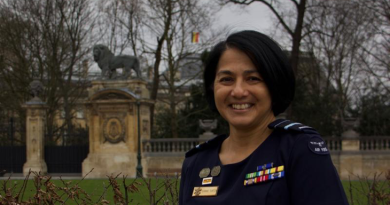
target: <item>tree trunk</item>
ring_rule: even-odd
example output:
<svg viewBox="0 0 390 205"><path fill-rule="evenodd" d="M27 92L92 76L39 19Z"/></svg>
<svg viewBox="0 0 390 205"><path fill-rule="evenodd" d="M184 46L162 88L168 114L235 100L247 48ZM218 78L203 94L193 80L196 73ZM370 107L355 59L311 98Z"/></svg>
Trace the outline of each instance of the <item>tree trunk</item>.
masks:
<svg viewBox="0 0 390 205"><path fill-rule="evenodd" d="M151 100L156 101L158 93L159 83L159 66L161 61L161 57L163 45L166 38L171 25L172 17L172 9L171 0L168 0L167 11L166 9L167 14L167 18L165 22L164 30L163 34L161 38L157 39L158 44L157 47L155 54L155 61L153 70L154 70L153 82L151 94ZM152 134L154 131L154 116L155 104L150 105L150 118Z"/></svg>

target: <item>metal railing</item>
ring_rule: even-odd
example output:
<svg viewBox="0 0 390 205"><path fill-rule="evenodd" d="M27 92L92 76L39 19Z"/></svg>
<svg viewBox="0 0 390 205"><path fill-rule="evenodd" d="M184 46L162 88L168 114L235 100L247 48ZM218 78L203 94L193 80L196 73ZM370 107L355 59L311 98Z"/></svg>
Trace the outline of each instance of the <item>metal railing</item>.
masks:
<svg viewBox="0 0 390 205"><path fill-rule="evenodd" d="M206 141L207 140L195 138L166 138L164 139L157 139L143 140L142 142L143 150L144 152L159 153L171 153L186 152L191 149L195 147L197 145Z"/></svg>
<svg viewBox="0 0 390 205"><path fill-rule="evenodd" d="M360 142L360 151L390 151L390 136L380 136L376 137L372 136L367 136L369 137L361 137L359 138Z"/></svg>
<svg viewBox="0 0 390 205"><path fill-rule="evenodd" d="M163 139L156 139L144 140L142 141L143 145L143 150L144 152L155 153L165 153L186 152L193 148L197 145L206 141L204 139L192 138L165 138ZM342 147L342 141L340 138L334 137L328 137L324 139L330 151L341 151Z"/></svg>
<svg viewBox="0 0 390 205"><path fill-rule="evenodd" d="M205 142L205 139L191 138L166 138L162 139L151 139L142 141L143 152L154 153L175 153L186 152L194 147L199 144ZM385 136L379 137L370 136L366 137L360 137L356 140L360 140L360 144L359 151L390 151L390 136ZM342 151L342 145L343 139L339 137L324 137L327 146L330 151Z"/></svg>
<svg viewBox="0 0 390 205"><path fill-rule="evenodd" d="M342 149L342 139L341 139L338 137L325 137L323 138L327 146L330 151L341 151Z"/></svg>

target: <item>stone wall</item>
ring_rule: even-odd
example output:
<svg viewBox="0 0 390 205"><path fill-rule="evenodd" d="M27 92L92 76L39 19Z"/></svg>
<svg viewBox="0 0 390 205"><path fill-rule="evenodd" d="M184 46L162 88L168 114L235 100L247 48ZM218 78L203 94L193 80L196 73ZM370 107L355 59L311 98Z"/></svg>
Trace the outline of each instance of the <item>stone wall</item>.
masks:
<svg viewBox="0 0 390 205"><path fill-rule="evenodd" d="M363 152L365 151L350 152L346 151L344 152L331 153L332 160L335 166L339 173L341 179L346 180L350 179L352 180L356 180L362 177L367 177L371 179L374 177L374 174L381 174L380 178L384 179L386 174L390 171L390 151L382 152Z"/></svg>
<svg viewBox="0 0 390 205"><path fill-rule="evenodd" d="M380 174L380 179L384 179L387 172L390 172L390 137L374 138L372 136L370 141L368 137L364 139L366 141L354 139L354 142L348 142L349 139L339 140L341 139L326 139L328 146L331 150L331 158L342 180L356 180L360 177L367 177L371 179L373 178L375 173ZM165 174L174 175L180 172L185 153L183 150L187 150L195 144L201 143L202 139L152 139L152 140L143 140L144 151L143 156L143 164L146 176L153 176L157 174ZM332 147L328 145L332 143ZM338 144L341 146L333 146Z"/></svg>
<svg viewBox="0 0 390 205"><path fill-rule="evenodd" d="M182 164L184 160L184 154L186 153L173 153L171 154L168 153L164 154L144 154L143 161L144 168L146 172L145 173L146 177L152 177L157 175L160 176L164 176L168 175L170 176L174 175L175 176L181 173Z"/></svg>

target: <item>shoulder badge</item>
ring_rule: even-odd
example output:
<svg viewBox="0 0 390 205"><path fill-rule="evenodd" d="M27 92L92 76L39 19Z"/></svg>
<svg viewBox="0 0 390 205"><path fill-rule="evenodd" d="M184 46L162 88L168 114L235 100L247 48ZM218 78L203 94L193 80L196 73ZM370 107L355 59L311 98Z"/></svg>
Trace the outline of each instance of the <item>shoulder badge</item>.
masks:
<svg viewBox="0 0 390 205"><path fill-rule="evenodd" d="M319 134L314 128L307 126L304 125L300 123L289 121L291 120L280 119L278 119L268 125L268 128L273 129L278 129L290 131L305 133L310 134Z"/></svg>
<svg viewBox="0 0 390 205"><path fill-rule="evenodd" d="M325 155L330 154L325 142L324 141L321 137L317 136L313 136L309 139L308 144L308 146L311 151L316 154Z"/></svg>
<svg viewBox="0 0 390 205"><path fill-rule="evenodd" d="M223 140L228 136L224 135L220 135L203 143L197 145L186 153L185 156L186 158L191 156L200 151L207 149L213 145L219 144L217 143L222 140Z"/></svg>

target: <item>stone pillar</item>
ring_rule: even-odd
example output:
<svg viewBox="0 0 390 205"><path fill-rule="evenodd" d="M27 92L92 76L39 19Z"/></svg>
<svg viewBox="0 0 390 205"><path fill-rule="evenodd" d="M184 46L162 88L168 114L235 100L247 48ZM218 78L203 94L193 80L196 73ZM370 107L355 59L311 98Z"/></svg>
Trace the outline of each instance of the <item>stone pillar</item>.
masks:
<svg viewBox="0 0 390 205"><path fill-rule="evenodd" d="M47 166L44 159L44 140L45 120L47 107L46 104L39 99L35 98L29 101L21 107L26 109L27 114L26 119L26 158L27 160L23 167L23 175L26 176L29 172L29 170L39 172L42 174L47 174Z"/></svg>
<svg viewBox="0 0 390 205"><path fill-rule="evenodd" d="M149 107L153 103L150 99L149 91L146 86L147 82L136 79L132 80L106 80L92 81L92 87L88 89L89 94L89 98L86 104L88 111L87 115L89 130L89 154L82 164L82 173L84 177L88 173L87 178L106 178L106 176L112 174L116 175L120 173L129 177L135 177L136 175L138 144L138 131L142 140L145 139L150 139L150 111ZM143 156L141 162L144 170L147 171L147 166ZM140 111L137 106L138 102L140 105Z"/></svg>
<svg viewBox="0 0 390 205"><path fill-rule="evenodd" d="M356 120L351 119L347 119L344 124L346 131L342 133L342 152L340 156L340 168L339 172L342 179L350 179L348 178L354 179L358 176L362 176L363 161L363 157L360 151L360 145L359 134L354 129L357 123Z"/></svg>

